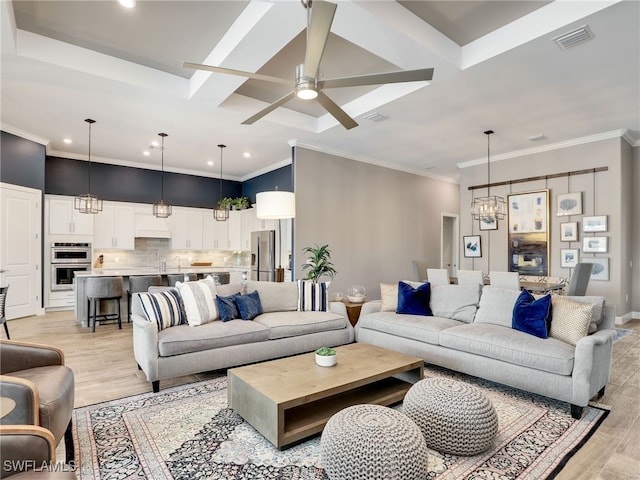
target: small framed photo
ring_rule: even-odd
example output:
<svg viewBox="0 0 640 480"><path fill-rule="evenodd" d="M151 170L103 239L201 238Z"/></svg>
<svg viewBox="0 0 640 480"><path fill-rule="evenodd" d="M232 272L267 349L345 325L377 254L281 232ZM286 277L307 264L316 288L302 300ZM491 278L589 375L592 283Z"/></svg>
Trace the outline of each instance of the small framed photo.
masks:
<svg viewBox="0 0 640 480"><path fill-rule="evenodd" d="M561 268L573 268L577 265L579 257L579 249L561 249Z"/></svg>
<svg viewBox="0 0 640 480"><path fill-rule="evenodd" d="M588 253L608 253L608 237L585 237L583 240L583 252Z"/></svg>
<svg viewBox="0 0 640 480"><path fill-rule="evenodd" d="M464 250L464 256L468 258L474 258L481 257L481 237L478 235L472 235L470 236L463 236Z"/></svg>
<svg viewBox="0 0 640 480"><path fill-rule="evenodd" d="M596 257L590 258L582 258L580 262L587 263L593 263L593 266L591 274L591 280L605 281L609 280L609 257Z"/></svg>
<svg viewBox="0 0 640 480"><path fill-rule="evenodd" d="M561 236L561 241L578 241L578 222L566 222L560 224Z"/></svg>
<svg viewBox="0 0 640 480"><path fill-rule="evenodd" d="M557 216L582 215L582 192L575 193L559 194L557 197Z"/></svg>
<svg viewBox="0 0 640 480"><path fill-rule="evenodd" d="M607 232L608 228L607 223L607 215L602 215L600 216L587 216L583 217L583 232Z"/></svg>
<svg viewBox="0 0 640 480"><path fill-rule="evenodd" d="M479 220L479 228L481 231L492 230L497 230L498 228L498 220L495 218L490 218L486 217Z"/></svg>

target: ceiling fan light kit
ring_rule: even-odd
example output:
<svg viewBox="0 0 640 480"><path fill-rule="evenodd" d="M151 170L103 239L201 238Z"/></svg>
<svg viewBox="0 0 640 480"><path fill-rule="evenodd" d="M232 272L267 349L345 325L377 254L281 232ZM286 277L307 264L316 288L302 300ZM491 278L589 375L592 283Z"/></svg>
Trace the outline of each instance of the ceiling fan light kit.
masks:
<svg viewBox="0 0 640 480"><path fill-rule="evenodd" d="M322 58L337 6L336 4L320 0L302 0L302 4L307 11L307 40L304 63L296 66L294 82L281 78L260 74L188 62L183 62L182 67L253 78L252 79L292 86L292 91L261 110L246 120L242 124L252 124L295 97L305 100L315 100L346 129L351 129L358 125L356 121L322 91L323 89L344 87L374 85L392 83L423 81L430 81L433 76L433 68L392 72L319 80L319 69Z"/></svg>

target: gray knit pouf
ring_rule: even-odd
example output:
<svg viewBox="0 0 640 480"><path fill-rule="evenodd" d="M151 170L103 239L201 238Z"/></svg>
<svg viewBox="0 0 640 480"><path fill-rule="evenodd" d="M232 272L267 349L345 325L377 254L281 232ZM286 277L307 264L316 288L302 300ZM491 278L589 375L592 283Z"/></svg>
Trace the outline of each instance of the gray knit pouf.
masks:
<svg viewBox="0 0 640 480"><path fill-rule="evenodd" d="M390 408L377 405L362 404L346 408L333 415L326 425L321 437L321 462L330 480L424 480L428 473L428 455L425 440L418 426L404 414Z"/></svg>
<svg viewBox="0 0 640 480"><path fill-rule="evenodd" d="M493 445L498 429L498 421L496 411L489 399L479 390L464 383L442 378L427 378L414 384L405 397L403 404L403 412L419 426L423 433L428 447L443 453L465 456L471 456L485 451Z"/></svg>

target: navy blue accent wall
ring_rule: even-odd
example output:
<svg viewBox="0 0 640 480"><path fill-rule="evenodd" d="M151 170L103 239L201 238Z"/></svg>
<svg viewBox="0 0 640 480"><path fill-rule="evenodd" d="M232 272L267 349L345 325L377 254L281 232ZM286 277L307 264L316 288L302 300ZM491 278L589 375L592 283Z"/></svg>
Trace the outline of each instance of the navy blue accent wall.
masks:
<svg viewBox="0 0 640 480"><path fill-rule="evenodd" d="M162 172L159 171L91 162L91 193L104 200L143 203L152 203L161 198ZM219 179L168 172L164 172L164 199L173 205L204 208L211 208L217 204L219 193ZM74 195L87 193L89 177L88 173L89 163L85 161L72 160L58 157L46 157L46 183L45 194ZM242 182L223 180L223 196L237 197L242 195Z"/></svg>
<svg viewBox="0 0 640 480"><path fill-rule="evenodd" d="M0 182L32 188L44 191L45 187L45 147L38 143L2 131L0 139Z"/></svg>
<svg viewBox="0 0 640 480"><path fill-rule="evenodd" d="M293 191L293 175L292 166L290 165L278 169L245 181L242 185L242 195L248 197L252 203L256 203L256 194L263 191L273 191L277 185L279 190L286 191Z"/></svg>

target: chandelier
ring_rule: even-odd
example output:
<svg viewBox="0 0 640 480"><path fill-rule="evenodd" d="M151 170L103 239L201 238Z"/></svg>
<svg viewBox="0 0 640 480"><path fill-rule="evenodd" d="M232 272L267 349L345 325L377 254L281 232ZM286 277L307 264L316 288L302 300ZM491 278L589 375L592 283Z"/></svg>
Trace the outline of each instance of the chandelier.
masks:
<svg viewBox="0 0 640 480"><path fill-rule="evenodd" d="M85 119L89 126L88 164L88 193L85 195L79 195L74 198L74 209L78 210L80 213L91 214L96 214L103 210L103 201L96 196L90 194L91 188L91 130L92 124L96 122L94 119Z"/></svg>
<svg viewBox="0 0 640 480"><path fill-rule="evenodd" d="M477 220L492 223L500 219L504 219L506 212L506 206L504 198L499 196L490 196L490 189L491 182L490 175L490 135L495 132L492 130L488 130L483 133L487 135L487 196L474 198L472 202L472 216L474 220Z"/></svg>
<svg viewBox="0 0 640 480"><path fill-rule="evenodd" d="M172 207L170 203L166 202L163 198L164 176L164 139L169 135L165 133L160 133L157 135L161 136L161 199L153 203L153 215L158 218L167 218L171 215L172 211Z"/></svg>
<svg viewBox="0 0 640 480"><path fill-rule="evenodd" d="M223 184L222 175L222 165L223 149L226 148L226 145L221 144L217 145L220 149L220 168L219 191L219 198L217 206L213 210L213 214L216 221L226 221L229 217L229 207L221 204L223 199L222 194L222 182Z"/></svg>

